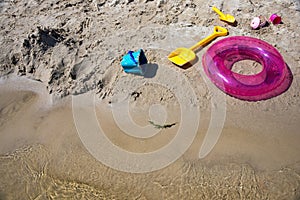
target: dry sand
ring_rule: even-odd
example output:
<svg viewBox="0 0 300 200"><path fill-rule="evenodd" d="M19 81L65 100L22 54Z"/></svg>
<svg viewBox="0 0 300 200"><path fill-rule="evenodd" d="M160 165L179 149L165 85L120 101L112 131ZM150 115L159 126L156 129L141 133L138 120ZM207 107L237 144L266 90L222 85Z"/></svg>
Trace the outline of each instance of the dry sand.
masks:
<svg viewBox="0 0 300 200"><path fill-rule="evenodd" d="M264 199L300 199L300 136L299 132L300 106L299 84L300 78L300 44L299 40L300 2L279 0L271 1L242 0L207 2L201 0L177 1L160 0L150 1L146 0L70 1L24 1L13 0L0 2L1 19L0 92L0 199ZM246 102L227 96L222 96L226 101L226 119L220 138L210 154L203 159L199 159L199 150L209 126L213 109L217 109L223 104L211 103L215 96L202 69L200 60L207 47L203 49L197 54L200 59L195 65L187 69L180 69L169 62L166 58L169 52L180 46L190 46L211 33L213 25L227 26L231 35L246 35L262 39L276 47L293 73L293 81L291 86L285 93L268 100L256 102ZM131 113L135 122L141 125L149 124L148 110L151 105L159 103L166 106L168 115L167 123L180 122L178 96L184 96L183 104L200 110L199 129L191 147L177 161L163 169L154 172L135 174L117 171L102 164L89 153L78 136L73 117L71 95L81 95L87 93L94 94L98 103L96 111L98 119L107 133L107 137L118 146L133 152L147 152L160 148L173 138L178 129L178 124L162 131L153 138L140 140L124 135L115 122L112 113L112 105L125 99L130 99ZM119 64L122 57L128 50L137 50L143 48L153 70L144 77L124 73ZM259 15L269 16L272 12L282 16L283 24L276 26L271 25L257 30L250 30L249 25L252 17ZM211 10L211 4L236 17L238 24L234 27L221 22ZM243 74L252 73L237 65L235 70ZM196 98L188 91L180 91L186 87L192 87ZM259 66L254 65L253 70L259 70Z"/></svg>

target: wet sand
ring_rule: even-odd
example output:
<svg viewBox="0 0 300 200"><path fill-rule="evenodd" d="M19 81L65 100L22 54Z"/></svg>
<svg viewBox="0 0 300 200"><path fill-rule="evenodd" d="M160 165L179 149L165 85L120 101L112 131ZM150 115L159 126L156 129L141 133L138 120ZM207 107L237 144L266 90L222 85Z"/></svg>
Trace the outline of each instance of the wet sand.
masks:
<svg viewBox="0 0 300 200"><path fill-rule="evenodd" d="M82 144L75 127L72 113L71 98L48 106L40 100L45 98L41 91L43 87L39 82L27 84L39 85L35 91L27 91L23 88L12 88L7 86L21 84L15 81L0 86L1 96L0 173L1 177L0 190L0 199L80 199L84 198L91 199L295 199L299 199L300 176L299 139L298 124L293 122L294 118L298 112L292 113L284 113L279 117L271 112L260 112L254 120L249 113L235 113L229 106L225 125L219 140L211 153L203 159L198 159L198 152L209 122L209 112L202 114L201 124L194 143L182 157L166 168L153 172L138 174L128 173L117 171L104 165L93 157ZM162 146L173 138L172 134L176 133L176 126L162 131L157 135L147 140L140 141L125 135L116 125L111 114L109 104L97 105L97 115L109 138L117 145L130 151L143 152L151 151ZM143 112L134 112L133 106L133 118L141 125L146 124L148 119ZM174 117L169 117L166 121L177 121ZM251 126L246 126L252 118Z"/></svg>

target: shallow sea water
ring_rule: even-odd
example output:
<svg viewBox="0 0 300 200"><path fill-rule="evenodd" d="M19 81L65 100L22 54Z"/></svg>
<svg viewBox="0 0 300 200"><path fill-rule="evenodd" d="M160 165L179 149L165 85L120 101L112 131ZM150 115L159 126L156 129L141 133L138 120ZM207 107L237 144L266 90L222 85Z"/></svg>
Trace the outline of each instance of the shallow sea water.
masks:
<svg viewBox="0 0 300 200"><path fill-rule="evenodd" d="M70 99L53 106L48 102L42 87L38 90L13 87L14 83L7 83L0 87L0 191L0 199L300 199L300 169L299 144L300 138L297 125L291 126L288 121L278 125L272 114L263 124L273 127L267 129L261 126L260 120L267 117L258 118L255 127L247 129L246 125L240 127L236 125L239 115L229 113L221 137L211 153L203 159L198 158L199 148L205 134L209 120L205 113L201 119L201 126L193 143L186 153L173 163L165 168L152 172L137 174L117 171L101 163L91 155L82 143L75 128ZM114 122L108 105L99 105L96 109L97 118L101 121L109 139L115 144L129 151L146 152L162 147L165 143L173 138L178 126L162 130L158 135L146 140L139 141L128 136L124 136L122 132ZM147 123L146 113L140 112L133 119L142 125ZM174 123L181 119L176 114L167 120ZM283 112L282 117L288 117ZM239 124L243 124L242 119Z"/></svg>

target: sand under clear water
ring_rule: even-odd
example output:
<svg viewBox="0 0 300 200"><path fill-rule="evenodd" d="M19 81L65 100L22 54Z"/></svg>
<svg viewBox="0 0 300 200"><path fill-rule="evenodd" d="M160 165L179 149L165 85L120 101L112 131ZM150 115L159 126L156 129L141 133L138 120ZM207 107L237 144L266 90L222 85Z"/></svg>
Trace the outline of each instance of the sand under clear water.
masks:
<svg viewBox="0 0 300 200"><path fill-rule="evenodd" d="M83 145L77 133L72 114L71 99L66 99L54 105L48 102L42 87L39 83L23 82L20 87L16 87L21 82L7 81L0 88L1 95L0 102L0 177L0 199L298 199L300 195L299 191L300 185L300 148L299 144L300 138L296 115L282 112L280 117L270 112L262 112L253 119L250 113L228 113L223 131L219 140L213 150L205 159L198 159L198 152L206 130L209 119L209 114L202 114L199 130L193 143L186 153L175 162L165 168L153 172L137 174L118 171L106 166L94 158ZM176 126L169 129L162 130L160 134L148 140L140 141L124 135L114 122L108 105L99 105L96 110L97 116L107 133L107 137L117 145L130 151L150 151L163 145L171 139L176 131ZM132 114L137 123L148 124L146 114L141 111ZM28 84L31 91L24 89L24 85ZM176 117L172 114L171 121L177 121Z"/></svg>

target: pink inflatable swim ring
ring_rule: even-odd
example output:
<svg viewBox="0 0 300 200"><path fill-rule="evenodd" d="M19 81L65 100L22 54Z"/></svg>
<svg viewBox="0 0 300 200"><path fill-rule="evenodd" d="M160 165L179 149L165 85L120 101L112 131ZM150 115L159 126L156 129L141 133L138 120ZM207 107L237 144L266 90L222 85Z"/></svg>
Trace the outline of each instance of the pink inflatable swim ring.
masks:
<svg viewBox="0 0 300 200"><path fill-rule="evenodd" d="M207 74L210 79L216 86L229 95L243 100L254 101L269 99L282 93L288 89L292 81L292 74L279 52L271 45L261 40L255 38L243 36L233 36L221 40L212 45L203 56L202 61L205 73ZM258 74L252 75L245 75L233 72L231 69L235 63L242 60L252 60L261 64L263 69Z"/></svg>

